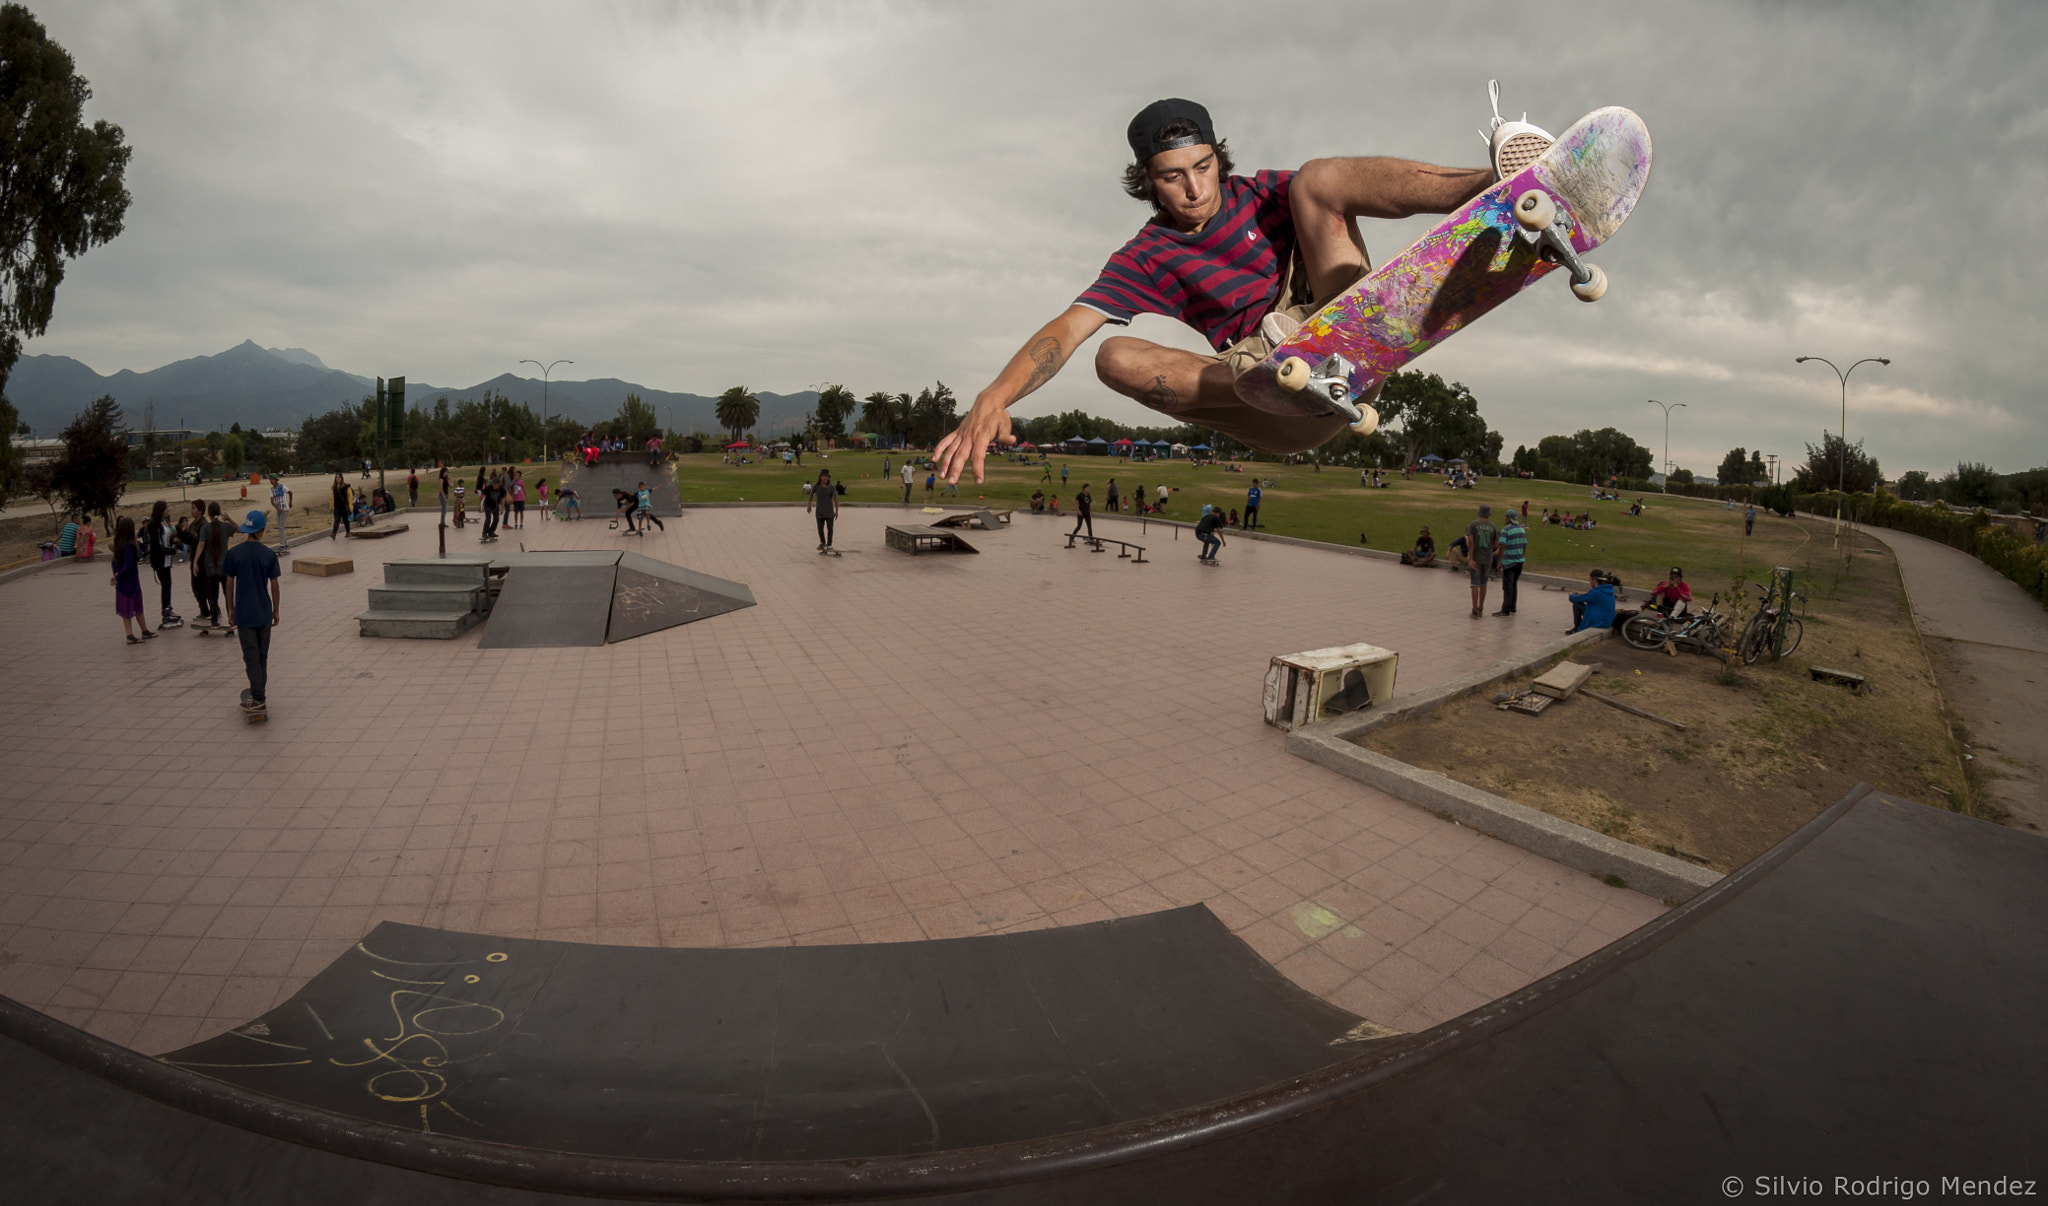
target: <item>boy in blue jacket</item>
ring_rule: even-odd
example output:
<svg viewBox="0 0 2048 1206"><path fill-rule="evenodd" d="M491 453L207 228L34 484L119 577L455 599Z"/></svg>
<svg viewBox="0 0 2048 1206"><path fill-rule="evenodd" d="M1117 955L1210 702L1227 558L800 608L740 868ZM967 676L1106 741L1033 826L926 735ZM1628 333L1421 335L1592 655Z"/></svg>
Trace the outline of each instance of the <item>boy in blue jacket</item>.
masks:
<svg viewBox="0 0 2048 1206"><path fill-rule="evenodd" d="M1611 627L1615 620L1617 605L1615 589L1607 574L1603 570L1595 569L1590 572L1590 583L1588 591L1569 595L1569 599L1573 606L1574 620L1573 632Z"/></svg>

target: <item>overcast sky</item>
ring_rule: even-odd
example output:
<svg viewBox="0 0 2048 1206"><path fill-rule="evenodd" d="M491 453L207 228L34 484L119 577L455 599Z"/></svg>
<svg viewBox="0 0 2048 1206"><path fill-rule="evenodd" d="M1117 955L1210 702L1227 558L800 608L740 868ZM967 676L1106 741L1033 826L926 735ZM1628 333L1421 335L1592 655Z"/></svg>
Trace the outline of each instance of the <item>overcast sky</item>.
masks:
<svg viewBox="0 0 2048 1206"><path fill-rule="evenodd" d="M1607 299L1589 307L1549 280L1417 362L1471 386L1510 449L1550 433L1616 424L1661 454L1664 418L1646 399L1686 403L1670 423L1672 460L1708 474L1733 444L1795 457L1840 421L1837 378L1796 355L1892 358L1851 377L1848 425L1891 473L1981 459L2006 472L2048 463L2041 371L2043 202L2048 195L2048 4L1291 3L674 4L30 2L96 90L88 112L123 125L134 148L126 233L72 265L50 332L25 350L70 355L105 373L221 351L242 340L311 349L335 367L456 387L563 356L562 378L614 377L710 395L736 383L784 393L839 381L862 393L944 381L969 401L1034 327L1064 308L1147 215L1116 187L1130 114L1165 94L1205 102L1243 171L1336 154L1386 154L1477 166L1488 78L1502 79L1504 108L1558 131L1592 107L1623 103L1644 115L1656 147L1649 187L1631 222L1594 256L1612 280ZM1085 355L1017 412L1079 408L1137 423L1151 414L1101 387ZM1383 260L1428 225L1366 222L1368 249ZM1165 319L1140 318L1133 333L1200 349L1200 339Z"/></svg>

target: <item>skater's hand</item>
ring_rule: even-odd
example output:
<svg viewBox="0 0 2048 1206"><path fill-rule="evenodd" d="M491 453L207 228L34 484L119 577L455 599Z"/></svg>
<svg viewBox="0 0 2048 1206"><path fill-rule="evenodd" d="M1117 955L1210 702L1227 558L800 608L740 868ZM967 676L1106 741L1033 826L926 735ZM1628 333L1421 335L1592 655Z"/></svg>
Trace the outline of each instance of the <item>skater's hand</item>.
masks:
<svg viewBox="0 0 2048 1206"><path fill-rule="evenodd" d="M971 465L974 481L978 484L985 480L984 463L991 440L1009 448L1017 443L1006 406L984 393L954 431L939 442L934 451L939 476L948 483L957 484L962 471Z"/></svg>

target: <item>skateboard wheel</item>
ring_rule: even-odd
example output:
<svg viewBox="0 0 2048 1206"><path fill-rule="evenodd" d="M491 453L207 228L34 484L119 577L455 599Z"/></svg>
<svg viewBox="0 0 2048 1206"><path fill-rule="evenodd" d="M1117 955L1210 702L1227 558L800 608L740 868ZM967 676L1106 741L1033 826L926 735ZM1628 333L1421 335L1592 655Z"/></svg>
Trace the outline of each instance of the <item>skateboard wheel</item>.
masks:
<svg viewBox="0 0 2048 1206"><path fill-rule="evenodd" d="M1304 359L1297 357L1290 357L1282 362L1277 375L1278 382L1282 387L1291 391L1297 391L1306 387L1312 375L1310 366Z"/></svg>
<svg viewBox="0 0 2048 1206"><path fill-rule="evenodd" d="M1539 189L1529 189L1517 196L1514 210L1516 219L1524 229L1533 232L1541 232L1552 224L1556 215L1555 201L1546 193Z"/></svg>
<svg viewBox="0 0 2048 1206"><path fill-rule="evenodd" d="M1358 409L1362 412L1358 420L1349 424L1350 430L1362 436L1370 435L1377 429L1380 419L1378 411L1373 406L1361 404Z"/></svg>
<svg viewBox="0 0 2048 1206"><path fill-rule="evenodd" d="M1608 282L1603 270L1596 265L1586 264L1588 276L1584 282L1574 281L1571 288L1575 296L1586 302L1593 302L1601 299L1607 290Z"/></svg>

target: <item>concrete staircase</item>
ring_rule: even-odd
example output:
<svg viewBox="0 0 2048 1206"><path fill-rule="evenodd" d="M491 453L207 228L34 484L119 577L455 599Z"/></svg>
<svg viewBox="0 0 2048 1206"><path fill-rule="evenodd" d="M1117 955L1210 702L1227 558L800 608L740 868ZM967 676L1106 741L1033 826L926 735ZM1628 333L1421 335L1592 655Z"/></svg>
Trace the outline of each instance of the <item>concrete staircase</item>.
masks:
<svg viewBox="0 0 2048 1206"><path fill-rule="evenodd" d="M496 595L490 557L452 557L443 559L410 559L384 563L385 584L369 588L369 610L357 616L361 636L422 639L453 639L485 620Z"/></svg>

